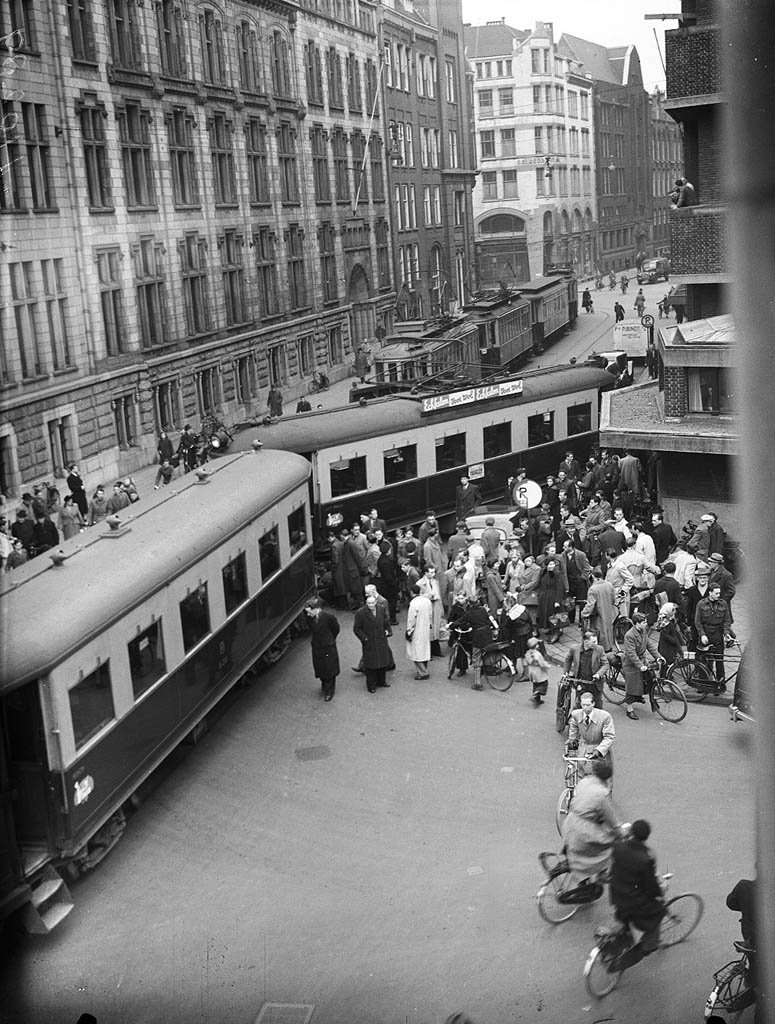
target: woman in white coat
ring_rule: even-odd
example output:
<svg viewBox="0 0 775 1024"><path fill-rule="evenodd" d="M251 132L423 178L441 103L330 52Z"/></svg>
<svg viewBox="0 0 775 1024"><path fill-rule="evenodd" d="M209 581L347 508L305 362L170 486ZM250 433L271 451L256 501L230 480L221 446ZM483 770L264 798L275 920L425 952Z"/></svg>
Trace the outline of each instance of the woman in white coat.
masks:
<svg viewBox="0 0 775 1024"><path fill-rule="evenodd" d="M439 640L443 607L439 582L438 583L436 568L432 565L427 565L424 575L417 581L421 591L431 602L431 656L441 657L442 653Z"/></svg>
<svg viewBox="0 0 775 1024"><path fill-rule="evenodd" d="M406 634L406 656L415 663L416 669L415 679L422 679L429 678L428 666L431 656L432 607L430 598L422 593L420 585L416 584L411 587L412 597L407 611Z"/></svg>

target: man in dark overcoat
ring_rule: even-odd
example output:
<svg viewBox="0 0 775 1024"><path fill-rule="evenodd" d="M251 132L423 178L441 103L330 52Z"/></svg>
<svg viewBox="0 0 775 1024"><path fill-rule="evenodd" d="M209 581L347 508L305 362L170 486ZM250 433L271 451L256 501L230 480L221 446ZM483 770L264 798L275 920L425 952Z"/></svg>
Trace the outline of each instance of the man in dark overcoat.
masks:
<svg viewBox="0 0 775 1024"><path fill-rule="evenodd" d="M320 600L316 598L309 601L305 607L310 629L313 668L316 678L320 678L325 701L332 701L335 691L336 678L340 670L336 639L340 630L339 622L332 613L322 610Z"/></svg>
<svg viewBox="0 0 775 1024"><path fill-rule="evenodd" d="M361 643L363 655L363 666L366 676L367 688L370 693L376 692L377 686L390 687L386 679L386 670L394 662L387 638L392 635L389 618L389 612L378 606L376 594L370 593L366 598L366 604L355 613L353 624L353 631Z"/></svg>

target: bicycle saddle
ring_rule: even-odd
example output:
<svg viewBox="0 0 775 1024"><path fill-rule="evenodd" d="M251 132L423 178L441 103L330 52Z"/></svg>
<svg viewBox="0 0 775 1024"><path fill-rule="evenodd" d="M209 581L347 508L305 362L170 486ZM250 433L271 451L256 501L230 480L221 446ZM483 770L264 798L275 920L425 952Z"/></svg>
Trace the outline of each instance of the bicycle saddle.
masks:
<svg viewBox="0 0 775 1024"><path fill-rule="evenodd" d="M749 944L744 941L736 940L733 944L736 950L739 952L747 954L755 954L756 952L755 948Z"/></svg>

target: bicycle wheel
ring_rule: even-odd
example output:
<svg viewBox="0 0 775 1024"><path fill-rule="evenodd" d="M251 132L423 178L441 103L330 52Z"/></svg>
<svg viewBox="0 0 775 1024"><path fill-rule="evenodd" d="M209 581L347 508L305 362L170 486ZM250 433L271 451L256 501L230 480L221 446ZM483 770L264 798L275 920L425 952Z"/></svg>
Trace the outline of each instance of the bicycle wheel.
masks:
<svg viewBox="0 0 775 1024"><path fill-rule="evenodd" d="M708 692L704 687L713 685L713 679L709 670L705 664L694 660L681 659L673 663L667 671L666 678L680 687L689 702L702 702L706 697Z"/></svg>
<svg viewBox="0 0 775 1024"><path fill-rule="evenodd" d="M633 624L631 619L627 617L621 616L614 621L613 627L614 645L619 652L623 646L624 637Z"/></svg>
<svg viewBox="0 0 775 1024"><path fill-rule="evenodd" d="M573 797L573 791L567 787L559 797L556 809L555 819L558 832L563 837L565 825L571 808Z"/></svg>
<svg viewBox="0 0 775 1024"><path fill-rule="evenodd" d="M652 698L656 706L656 710L660 717L667 721L677 724L684 719L687 713L687 703L685 694L678 685L666 679L659 679L654 684L652 690Z"/></svg>
<svg viewBox="0 0 775 1024"><path fill-rule="evenodd" d="M561 734L564 732L568 724L570 716L570 707L571 695L569 686L564 694L563 703L556 707L555 720L556 731Z"/></svg>
<svg viewBox="0 0 775 1024"><path fill-rule="evenodd" d="M450 648L448 659L448 679L452 678L456 670L457 656L457 647L455 643L453 643Z"/></svg>
<svg viewBox="0 0 775 1024"><path fill-rule="evenodd" d="M603 695L608 702L617 705L623 704L626 698L626 693L624 677L620 666L612 666L603 678Z"/></svg>
<svg viewBox="0 0 775 1024"><path fill-rule="evenodd" d="M606 948L605 944L593 947L588 957L584 969L585 986L589 994L595 998L601 998L611 992L617 985L623 973L623 970L610 970L611 963L615 958Z"/></svg>
<svg viewBox="0 0 775 1024"><path fill-rule="evenodd" d="M578 877L570 870L546 881L539 890L537 896L538 913L549 924L559 924L569 919L578 911L579 904L563 903L559 901L560 895L575 887L578 883Z"/></svg>
<svg viewBox="0 0 775 1024"><path fill-rule="evenodd" d="M504 692L510 689L514 681L514 674L511 669L510 663L500 651L485 651L482 658L482 672L488 684L492 689Z"/></svg>
<svg viewBox="0 0 775 1024"><path fill-rule="evenodd" d="M683 941L694 931L702 917L704 909L703 899L695 893L684 893L667 901L665 915L662 920L660 928L660 948L670 947Z"/></svg>

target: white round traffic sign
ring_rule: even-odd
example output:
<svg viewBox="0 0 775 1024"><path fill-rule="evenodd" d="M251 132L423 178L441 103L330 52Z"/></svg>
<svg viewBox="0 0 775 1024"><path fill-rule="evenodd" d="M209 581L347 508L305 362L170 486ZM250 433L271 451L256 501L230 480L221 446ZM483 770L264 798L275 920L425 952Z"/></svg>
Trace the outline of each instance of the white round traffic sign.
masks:
<svg viewBox="0 0 775 1024"><path fill-rule="evenodd" d="M515 505L522 508L529 509L537 507L541 503L542 495L542 491L540 485L534 481L530 480L524 480L517 482L515 481L512 486L512 500Z"/></svg>

